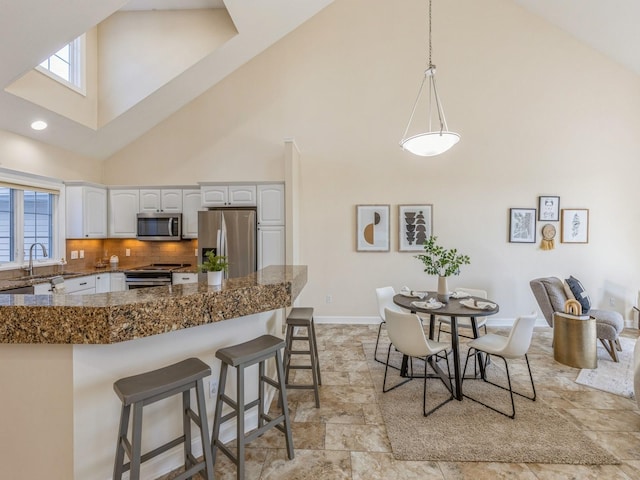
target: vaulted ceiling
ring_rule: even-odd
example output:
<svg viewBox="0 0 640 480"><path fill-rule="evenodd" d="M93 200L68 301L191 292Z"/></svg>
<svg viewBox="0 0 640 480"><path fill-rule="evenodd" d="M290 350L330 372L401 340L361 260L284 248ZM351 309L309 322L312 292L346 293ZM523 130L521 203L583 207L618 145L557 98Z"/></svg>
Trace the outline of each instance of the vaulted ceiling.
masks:
<svg viewBox="0 0 640 480"><path fill-rule="evenodd" d="M2 63L0 74L0 128L98 159L108 157L201 94L334 1L330 0L167 0L57 0L21 0L3 2L0 20L0 59ZM207 9L225 9L235 31L179 74L171 76L131 105L127 105L103 121L88 126L7 91L11 85L29 72L45 58L76 37L88 31L121 10L125 12L184 8ZM636 0L614 0L608 3L597 0L507 0L516 2L534 14L539 15L638 74L640 70L640 30L635 26L640 16L640 3ZM39 132L32 131L29 124L36 118L47 120L50 128Z"/></svg>

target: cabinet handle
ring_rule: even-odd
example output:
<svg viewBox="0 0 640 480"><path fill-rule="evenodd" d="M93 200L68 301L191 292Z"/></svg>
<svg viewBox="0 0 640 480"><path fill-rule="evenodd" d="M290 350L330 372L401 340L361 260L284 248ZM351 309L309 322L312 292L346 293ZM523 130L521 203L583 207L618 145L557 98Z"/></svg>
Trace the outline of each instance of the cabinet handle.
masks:
<svg viewBox="0 0 640 480"><path fill-rule="evenodd" d="M85 285L88 283L86 282L82 282L78 285Z"/></svg>

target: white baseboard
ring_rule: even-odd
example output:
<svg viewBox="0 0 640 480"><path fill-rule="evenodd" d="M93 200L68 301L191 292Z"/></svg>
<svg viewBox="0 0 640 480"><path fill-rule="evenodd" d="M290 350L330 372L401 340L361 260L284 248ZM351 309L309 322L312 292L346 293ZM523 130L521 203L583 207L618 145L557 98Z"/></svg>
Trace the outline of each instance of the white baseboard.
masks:
<svg viewBox="0 0 640 480"><path fill-rule="evenodd" d="M380 320L378 316L314 316L315 323L320 324L334 324L357 325L365 325L370 324L377 325ZM492 317L487 319L487 325L495 327L511 327L516 318L494 318ZM537 318L535 326L538 327L548 327L547 321L543 318Z"/></svg>

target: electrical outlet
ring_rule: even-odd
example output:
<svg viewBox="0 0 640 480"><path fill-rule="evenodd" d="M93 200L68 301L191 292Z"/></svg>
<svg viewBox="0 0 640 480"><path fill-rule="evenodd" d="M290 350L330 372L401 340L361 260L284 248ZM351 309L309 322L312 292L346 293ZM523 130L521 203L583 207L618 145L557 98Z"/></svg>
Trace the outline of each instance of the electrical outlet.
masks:
<svg viewBox="0 0 640 480"><path fill-rule="evenodd" d="M198 255L198 249L195 249L194 255L197 257Z"/></svg>
<svg viewBox="0 0 640 480"><path fill-rule="evenodd" d="M128 257L131 255L131 250L128 248L126 248L125 251L125 256Z"/></svg>
<svg viewBox="0 0 640 480"><path fill-rule="evenodd" d="M78 251L71 251L71 257L72 261L74 259L78 259Z"/></svg>
<svg viewBox="0 0 640 480"><path fill-rule="evenodd" d="M615 307L615 299L612 297L610 297L609 300L609 304L611 307Z"/></svg>
<svg viewBox="0 0 640 480"><path fill-rule="evenodd" d="M82 260L84 257L84 250L80 250L79 252L79 256Z"/></svg>
<svg viewBox="0 0 640 480"><path fill-rule="evenodd" d="M212 398L217 394L218 388L218 381L217 379L213 379L209 381L209 397Z"/></svg>
<svg viewBox="0 0 640 480"><path fill-rule="evenodd" d="M332 295L327 295L325 299L325 302L328 304L332 303Z"/></svg>

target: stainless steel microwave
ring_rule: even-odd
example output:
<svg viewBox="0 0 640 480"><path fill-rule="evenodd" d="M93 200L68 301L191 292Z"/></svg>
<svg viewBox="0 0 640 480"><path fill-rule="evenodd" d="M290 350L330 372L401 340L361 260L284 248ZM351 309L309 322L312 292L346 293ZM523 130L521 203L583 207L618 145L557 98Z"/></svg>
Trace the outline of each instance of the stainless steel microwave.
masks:
<svg viewBox="0 0 640 480"><path fill-rule="evenodd" d="M182 218L182 214L177 213L139 213L137 216L137 240L162 241L181 240Z"/></svg>

